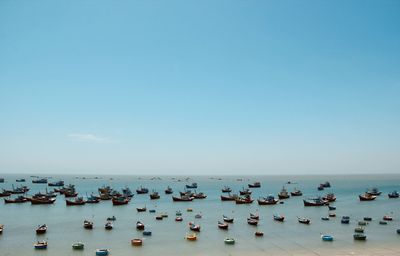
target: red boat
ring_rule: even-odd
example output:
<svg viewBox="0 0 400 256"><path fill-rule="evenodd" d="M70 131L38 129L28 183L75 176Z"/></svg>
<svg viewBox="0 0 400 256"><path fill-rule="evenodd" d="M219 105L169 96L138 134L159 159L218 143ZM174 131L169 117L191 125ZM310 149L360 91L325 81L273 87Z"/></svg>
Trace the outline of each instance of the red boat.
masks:
<svg viewBox="0 0 400 256"><path fill-rule="evenodd" d="M219 197L221 197L221 201L235 201L238 197L235 193L234 195L230 195L226 196L222 195Z"/></svg>
<svg viewBox="0 0 400 256"><path fill-rule="evenodd" d="M204 193L200 192L201 193L194 193L193 195L194 199L205 199L207 197Z"/></svg>
<svg viewBox="0 0 400 256"><path fill-rule="evenodd" d="M31 198L30 201L32 205L45 204L52 204L57 200L54 198L42 197L38 197L36 198Z"/></svg>
<svg viewBox="0 0 400 256"><path fill-rule="evenodd" d="M113 205L115 205L115 206L128 204L130 200L128 199L130 198L122 197L113 197L112 200Z"/></svg>
<svg viewBox="0 0 400 256"><path fill-rule="evenodd" d="M254 200L249 197L244 197L246 198L239 198L235 199L236 204L249 204L253 203Z"/></svg>
<svg viewBox="0 0 400 256"><path fill-rule="evenodd" d="M26 197L20 196L14 199L4 199L5 203L24 203L29 201Z"/></svg>
<svg viewBox="0 0 400 256"><path fill-rule="evenodd" d="M4 191L0 193L0 197L7 197L11 195L11 192L10 191L2 190Z"/></svg>
<svg viewBox="0 0 400 256"><path fill-rule="evenodd" d="M376 199L377 197L377 196L366 193L365 194L359 195L360 202L361 201L371 201Z"/></svg>
<svg viewBox="0 0 400 256"><path fill-rule="evenodd" d="M139 230L144 230L145 226L142 222L138 221L136 224L136 229Z"/></svg>
<svg viewBox="0 0 400 256"><path fill-rule="evenodd" d="M200 225L197 225L191 222L189 222L189 227L191 231L195 231L200 232L200 227L201 229Z"/></svg>
<svg viewBox="0 0 400 256"><path fill-rule="evenodd" d="M38 226L38 228L36 230L36 234L42 234L46 233L47 229L47 225L45 224Z"/></svg>
<svg viewBox="0 0 400 256"><path fill-rule="evenodd" d="M173 201L178 202L184 202L193 201L193 197L185 196L178 197L172 196Z"/></svg>
<svg viewBox="0 0 400 256"><path fill-rule="evenodd" d="M321 198L324 200L328 202L332 202L336 201L336 197L333 193L329 193L327 194L323 197Z"/></svg>
<svg viewBox="0 0 400 256"><path fill-rule="evenodd" d="M64 196L68 198L69 197L75 197L79 194L77 192L67 191L65 193L64 191Z"/></svg>
<svg viewBox="0 0 400 256"><path fill-rule="evenodd" d="M68 206L81 205L85 205L86 203L85 199L84 201L82 197L79 197L74 200L66 200L66 205Z"/></svg>

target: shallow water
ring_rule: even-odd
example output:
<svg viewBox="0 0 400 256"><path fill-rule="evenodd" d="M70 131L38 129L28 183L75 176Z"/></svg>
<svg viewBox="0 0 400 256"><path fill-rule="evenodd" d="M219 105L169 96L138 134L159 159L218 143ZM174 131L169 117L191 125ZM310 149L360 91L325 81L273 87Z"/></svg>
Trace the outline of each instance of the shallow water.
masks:
<svg viewBox="0 0 400 256"><path fill-rule="evenodd" d="M400 199L388 199L387 193L395 190L400 190L400 175L342 176L298 176L206 177L192 177L186 182L184 177L179 177L182 181L178 182L170 177L161 177L161 180L150 180L151 177L127 176L100 177L96 179L92 176L83 179L72 176L54 176L50 181L61 179L76 185L77 191L82 195L97 192L97 188L103 185L108 185L119 190L127 185L133 191L141 185L160 192L161 200L150 200L148 195L135 195L128 205L113 207L111 201L102 201L101 203L67 207L63 196L58 195L55 205L7 204L0 203L0 222L6 226L4 232L0 237L0 255L93 255L96 248L111 248L111 255L173 255L194 254L233 255L247 253L272 254L276 253L291 254L324 254L324 249L349 254L354 251L386 250L400 255L400 235L396 235L396 229L400 228ZM278 204L274 206L260 206L255 202L251 205L237 205L233 202L220 202L221 188L226 184L236 192L254 181L261 181L262 187L252 189L254 198L278 193L284 184L291 192L296 187L303 191L304 196L287 199L284 204ZM328 214L328 207L304 207L301 199L323 194L334 191L338 199L335 203L337 217L323 222L320 218ZM176 194L184 189L184 185L196 181L199 185L197 191L207 193L206 199L189 202L172 202L171 195L164 195L164 190L169 184ZM0 188L11 188L11 184L18 185L26 184L31 188L29 195L40 191L45 192L46 184L32 184L29 175L1 175L6 179L6 183L0 183ZM370 216L374 219L366 228L367 242L355 242L352 237L355 226L365 216ZM130 240L134 238L141 238L143 234L135 229L135 222L141 220L154 235L144 238L143 247L131 247ZM357 196L368 188L377 186L383 193L379 198L371 202L360 202ZM189 231L187 222L194 221L202 226L196 242L185 241L184 237ZM235 217L235 222L230 226L228 231L218 229L217 221L222 219L222 214ZM247 225L246 220L250 212L255 213L260 213L260 222L258 227ZM34 251L33 242L47 238L50 246L44 251ZM105 219L113 214L117 217L112 231L104 230ZM36 225L44 223L48 225L48 232L40 237L35 234ZM96 227L92 230L85 230L82 226L84 218L93 219ZM85 251L72 251L71 244L77 241L85 242ZM317 192L317 185L327 180L331 182L332 188ZM333 243L321 242L320 234L331 234L336 238ZM395 218L385 226L377 223L387 213ZM275 213L283 214L286 218L284 223L274 222L271 217ZM135 208L143 206L152 209L156 209L157 213L138 213ZM298 224L297 215L311 218L311 225ZM341 215L348 215L352 218L350 225L340 224ZM182 210L184 222L174 222L176 210ZM155 220L155 215L162 212L168 213L169 217L161 221ZM225 245L223 241L225 237L233 237L236 241L235 245ZM255 230L261 230L266 234L261 238L254 237ZM27 183L15 183L16 178L26 177ZM196 213L202 213L203 219L194 219ZM289 180L298 184L285 185ZM185 212L188 207L193 208L193 212ZM236 180L243 177L243 181Z"/></svg>

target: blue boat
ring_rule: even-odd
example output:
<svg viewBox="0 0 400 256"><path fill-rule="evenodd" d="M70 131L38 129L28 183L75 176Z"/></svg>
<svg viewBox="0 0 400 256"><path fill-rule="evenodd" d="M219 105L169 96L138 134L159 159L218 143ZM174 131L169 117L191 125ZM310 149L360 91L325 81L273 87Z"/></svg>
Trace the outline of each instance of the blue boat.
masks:
<svg viewBox="0 0 400 256"><path fill-rule="evenodd" d="M38 242L34 244L34 248L37 249L47 249L47 241L45 241L39 242L38 240Z"/></svg>
<svg viewBox="0 0 400 256"><path fill-rule="evenodd" d="M147 231L143 231L143 235L146 236L151 236L152 234L152 232L150 231L145 230Z"/></svg>
<svg viewBox="0 0 400 256"><path fill-rule="evenodd" d="M333 236L329 235L322 235L321 238L323 241L333 241Z"/></svg>
<svg viewBox="0 0 400 256"><path fill-rule="evenodd" d="M155 209L151 209L150 208L149 213L155 213L157 211Z"/></svg>
<svg viewBox="0 0 400 256"><path fill-rule="evenodd" d="M109 254L109 250L107 249L97 249L96 252L96 256L105 256Z"/></svg>

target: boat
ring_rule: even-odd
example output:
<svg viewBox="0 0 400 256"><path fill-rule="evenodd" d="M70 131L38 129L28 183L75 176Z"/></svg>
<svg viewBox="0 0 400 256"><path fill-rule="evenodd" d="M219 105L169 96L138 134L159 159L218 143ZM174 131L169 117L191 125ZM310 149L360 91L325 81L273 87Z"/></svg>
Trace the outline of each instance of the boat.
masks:
<svg viewBox="0 0 400 256"><path fill-rule="evenodd" d="M134 239L132 239L131 242L132 245L135 246L141 246L143 244L143 240L138 238Z"/></svg>
<svg viewBox="0 0 400 256"><path fill-rule="evenodd" d="M193 209L191 208L187 208L187 212L193 212Z"/></svg>
<svg viewBox="0 0 400 256"><path fill-rule="evenodd" d="M84 197L78 197L73 200L66 200L66 205L69 206L81 205L85 205L86 203L86 201L82 198Z"/></svg>
<svg viewBox="0 0 400 256"><path fill-rule="evenodd" d="M372 217L364 217L363 220L366 221L372 221Z"/></svg>
<svg viewBox="0 0 400 256"><path fill-rule="evenodd" d="M93 222L88 220L84 220L84 224L83 225L85 229L93 229Z"/></svg>
<svg viewBox="0 0 400 256"><path fill-rule="evenodd" d="M389 196L387 197L392 198L399 198L400 194L398 191L393 191L387 195Z"/></svg>
<svg viewBox="0 0 400 256"><path fill-rule="evenodd" d="M64 181L60 180L59 181L53 182L48 183L48 186L64 186Z"/></svg>
<svg viewBox="0 0 400 256"><path fill-rule="evenodd" d="M243 190L239 191L239 194L242 195L251 195L252 193L253 192L248 189L244 189L243 187Z"/></svg>
<svg viewBox="0 0 400 256"><path fill-rule="evenodd" d="M183 218L181 216L177 216L175 219L175 221L179 222L183 221Z"/></svg>
<svg viewBox="0 0 400 256"><path fill-rule="evenodd" d="M112 222L108 221L107 221L104 227L105 227L106 230L110 230L114 227L113 226Z"/></svg>
<svg viewBox="0 0 400 256"><path fill-rule="evenodd" d="M158 215L154 218L156 218L156 220L163 220L163 216L162 215Z"/></svg>
<svg viewBox="0 0 400 256"><path fill-rule="evenodd" d="M291 196L302 196L303 194L301 190L297 189L293 190L295 191L290 192Z"/></svg>
<svg viewBox="0 0 400 256"><path fill-rule="evenodd" d="M259 214L257 213L258 214L253 214L251 212L249 218L257 220L259 220Z"/></svg>
<svg viewBox="0 0 400 256"><path fill-rule="evenodd" d="M45 204L52 204L57 200L54 198L43 197L33 198L33 197L28 201L30 201L32 205Z"/></svg>
<svg viewBox="0 0 400 256"><path fill-rule="evenodd" d="M46 233L47 229L47 225L45 224L41 225L39 225L36 229L36 234L42 234Z"/></svg>
<svg viewBox="0 0 400 256"><path fill-rule="evenodd" d="M358 228L357 226L354 230L355 233L364 233L364 228L360 226Z"/></svg>
<svg viewBox="0 0 400 256"><path fill-rule="evenodd" d="M290 196L285 187L283 185L282 189L278 194L278 198L281 199L286 199L290 197Z"/></svg>
<svg viewBox="0 0 400 256"><path fill-rule="evenodd" d="M0 234L2 234L4 229L4 225L2 224L0 224Z"/></svg>
<svg viewBox="0 0 400 256"><path fill-rule="evenodd" d="M330 217L336 217L336 213L332 212L327 215Z"/></svg>
<svg viewBox="0 0 400 256"><path fill-rule="evenodd" d="M97 256L105 256L109 255L110 250L108 249L96 249L95 254Z"/></svg>
<svg viewBox="0 0 400 256"><path fill-rule="evenodd" d="M186 235L186 240L191 241L196 241L197 239L197 237L195 233L190 234Z"/></svg>
<svg viewBox="0 0 400 256"><path fill-rule="evenodd" d="M193 201L193 197L188 196L184 196L178 197L172 196L173 201L176 202L184 202Z"/></svg>
<svg viewBox="0 0 400 256"><path fill-rule="evenodd" d="M199 226L201 225L197 225L191 222L189 222L189 227L191 231L195 231L200 232L201 227Z"/></svg>
<svg viewBox="0 0 400 256"><path fill-rule="evenodd" d="M151 209L150 208L149 213L155 213L157 211L155 209Z"/></svg>
<svg viewBox="0 0 400 256"><path fill-rule="evenodd" d="M259 198L257 201L259 205L275 205L279 200L274 198L274 196L273 195L269 195L268 197Z"/></svg>
<svg viewBox="0 0 400 256"><path fill-rule="evenodd" d="M377 196L369 194L370 193L366 193L364 194L360 194L359 197L360 201L371 201L376 199L377 197Z"/></svg>
<svg viewBox="0 0 400 256"><path fill-rule="evenodd" d="M358 224L360 226L366 226L368 223L365 221L359 221Z"/></svg>
<svg viewBox="0 0 400 256"><path fill-rule="evenodd" d="M330 188L331 187L330 182L326 181L325 183L321 183L321 185L325 188Z"/></svg>
<svg viewBox="0 0 400 256"><path fill-rule="evenodd" d="M24 203L29 201L28 198L27 198L23 196L18 196L17 198L13 199L4 199L4 202L7 203Z"/></svg>
<svg viewBox="0 0 400 256"><path fill-rule="evenodd" d="M34 248L37 249L47 249L48 244L47 241L38 241L38 242L34 244Z"/></svg>
<svg viewBox="0 0 400 256"><path fill-rule="evenodd" d="M146 212L147 208L145 207L140 207L136 208L137 210L137 212Z"/></svg>
<svg viewBox="0 0 400 256"><path fill-rule="evenodd" d="M318 198L312 198L305 200L307 199L303 199L304 206L324 206L328 204L328 202L324 200L320 197L316 197Z"/></svg>
<svg viewBox="0 0 400 256"><path fill-rule="evenodd" d="M328 202L332 202L336 201L336 197L334 193L330 193L326 194L326 195L322 197L322 199Z"/></svg>
<svg viewBox="0 0 400 256"><path fill-rule="evenodd" d="M254 200L249 196L244 196L246 197L240 197L236 199L235 198L235 203L238 204L252 204Z"/></svg>
<svg viewBox="0 0 400 256"><path fill-rule="evenodd" d="M225 244L231 245L235 244L235 240L232 238L225 238L224 241Z"/></svg>
<svg viewBox="0 0 400 256"><path fill-rule="evenodd" d="M175 212L177 213L174 215L178 216L181 216L182 214L183 213L179 210Z"/></svg>
<svg viewBox="0 0 400 256"><path fill-rule="evenodd" d="M264 233L260 231L256 231L255 234L256 237L259 237L264 236Z"/></svg>
<svg viewBox="0 0 400 256"><path fill-rule="evenodd" d="M151 236L152 234L152 232L147 230L143 231L142 235L143 233L143 236Z"/></svg>
<svg viewBox="0 0 400 256"><path fill-rule="evenodd" d="M100 201L100 197L97 197L93 195L92 195L88 197L87 198L86 203L91 204L99 203Z"/></svg>
<svg viewBox="0 0 400 256"><path fill-rule="evenodd" d="M3 192L0 192L0 197L7 197L11 195L11 192L7 191L3 189Z"/></svg>
<svg viewBox="0 0 400 256"><path fill-rule="evenodd" d="M23 178L19 179L16 179L16 182L25 182L27 181Z"/></svg>
<svg viewBox="0 0 400 256"><path fill-rule="evenodd" d="M234 218L226 217L228 216L223 215L223 221L229 223L233 223L234 222Z"/></svg>
<svg viewBox="0 0 400 256"><path fill-rule="evenodd" d="M129 203L130 199L128 197L124 197L120 196L122 197L114 197L112 198L112 202L114 206L125 205Z"/></svg>
<svg viewBox="0 0 400 256"><path fill-rule="evenodd" d="M261 183L259 182L255 182L252 184L248 184L248 187L251 188L260 188L261 187Z"/></svg>
<svg viewBox="0 0 400 256"><path fill-rule="evenodd" d="M324 188L323 184L321 184L316 188L320 191L324 190L325 186Z"/></svg>
<svg viewBox="0 0 400 256"><path fill-rule="evenodd" d="M14 189L14 185L12 185L12 190L8 191L9 192L12 194L24 194L28 192L29 190L30 189L26 186L22 186L15 188Z"/></svg>
<svg viewBox="0 0 400 256"><path fill-rule="evenodd" d="M145 226L142 222L138 221L137 221L136 225L136 229L139 230L144 230Z"/></svg>
<svg viewBox="0 0 400 256"><path fill-rule="evenodd" d="M255 219L247 218L247 223L250 225L257 226L259 221Z"/></svg>
<svg viewBox="0 0 400 256"><path fill-rule="evenodd" d="M130 189L130 188L126 186L126 187L122 189L122 196L132 198L134 195Z"/></svg>
<svg viewBox="0 0 400 256"><path fill-rule="evenodd" d="M165 194L172 194L173 192L172 188L168 186L166 190L165 188Z"/></svg>
<svg viewBox="0 0 400 256"><path fill-rule="evenodd" d="M388 221L392 221L393 219L393 217L388 215L384 215L386 216L383 216L383 220Z"/></svg>
<svg viewBox="0 0 400 256"><path fill-rule="evenodd" d="M222 222L218 221L218 228L220 229L227 230L229 226L227 223Z"/></svg>
<svg viewBox="0 0 400 256"><path fill-rule="evenodd" d="M336 206L332 206L328 205L328 209L331 210L329 211L336 210Z"/></svg>
<svg viewBox="0 0 400 256"><path fill-rule="evenodd" d="M114 216L110 217L106 217L108 218L105 220L110 221L116 221L116 217Z"/></svg>
<svg viewBox="0 0 400 256"><path fill-rule="evenodd" d="M396 233L397 231L397 235L398 233L400 236L400 229L397 229Z"/></svg>
<svg viewBox="0 0 400 256"><path fill-rule="evenodd" d="M136 189L137 194L146 194L150 191L146 188L141 186L140 188Z"/></svg>
<svg viewBox="0 0 400 256"><path fill-rule="evenodd" d="M380 222L379 220L379 224L382 225L386 225L389 223L386 221L381 220Z"/></svg>
<svg viewBox="0 0 400 256"><path fill-rule="evenodd" d="M63 192L65 198L69 198L78 196L78 193L74 190L67 190Z"/></svg>
<svg viewBox="0 0 400 256"><path fill-rule="evenodd" d="M282 215L278 215L274 214L273 217L274 220L276 221L283 222L285 217Z"/></svg>
<svg viewBox="0 0 400 256"><path fill-rule="evenodd" d="M204 199L208 197L202 192L198 193L195 193L192 195L194 199Z"/></svg>
<svg viewBox="0 0 400 256"><path fill-rule="evenodd" d="M150 195L150 199L153 200L161 198L160 197L159 193L157 191L153 191Z"/></svg>
<svg viewBox="0 0 400 256"><path fill-rule="evenodd" d="M188 184L187 183L186 188L191 189L195 189L199 186L198 185L197 183L191 183L193 184Z"/></svg>
<svg viewBox="0 0 400 256"><path fill-rule="evenodd" d="M381 195L382 192L378 190L379 189L375 187L371 189L366 190L368 191L365 193L373 196L377 196Z"/></svg>
<svg viewBox="0 0 400 256"><path fill-rule="evenodd" d="M329 235L322 235L321 238L323 241L333 241L334 240L333 236Z"/></svg>
<svg viewBox="0 0 400 256"><path fill-rule="evenodd" d="M0 183L4 183L5 179L4 178L0 178Z"/></svg>
<svg viewBox="0 0 400 256"><path fill-rule="evenodd" d="M367 237L365 237L367 236L361 233L355 233L353 236L354 240L356 240L365 241Z"/></svg>
<svg viewBox="0 0 400 256"><path fill-rule="evenodd" d="M202 218L202 215L201 214L197 214L196 213L195 218L198 219Z"/></svg>
<svg viewBox="0 0 400 256"><path fill-rule="evenodd" d="M80 242L77 242L72 244L72 248L75 250L83 250L84 248L84 243Z"/></svg>
<svg viewBox="0 0 400 256"><path fill-rule="evenodd" d="M221 189L223 193L228 193L232 192L231 188L227 186L223 186L225 187Z"/></svg>
<svg viewBox="0 0 400 256"><path fill-rule="evenodd" d="M321 217L321 220L328 221L330 220L329 216L325 216Z"/></svg>
<svg viewBox="0 0 400 256"><path fill-rule="evenodd" d="M231 195L230 194L227 196L222 195L220 196L221 200L222 201L235 201L238 197L239 196L235 194Z"/></svg>
<svg viewBox="0 0 400 256"><path fill-rule="evenodd" d="M47 184L48 180L46 178L42 178L40 179L36 179L32 180L32 183L37 184Z"/></svg>
<svg viewBox="0 0 400 256"><path fill-rule="evenodd" d="M298 222L304 224L310 224L311 220L307 218L303 217L302 218L298 217Z"/></svg>
<svg viewBox="0 0 400 256"><path fill-rule="evenodd" d="M349 224L350 222L350 218L347 216L343 216L341 220L341 223L344 224Z"/></svg>

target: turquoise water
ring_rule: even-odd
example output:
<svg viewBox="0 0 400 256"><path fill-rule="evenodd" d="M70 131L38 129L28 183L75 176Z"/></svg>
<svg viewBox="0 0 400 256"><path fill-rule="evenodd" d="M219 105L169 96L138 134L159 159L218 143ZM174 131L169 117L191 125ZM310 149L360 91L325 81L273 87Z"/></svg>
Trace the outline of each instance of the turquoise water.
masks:
<svg viewBox="0 0 400 256"><path fill-rule="evenodd" d="M110 248L112 255L171 255L194 254L232 255L245 252L265 254L284 253L324 254L324 250L345 252L360 251L387 250L400 255L400 235L396 235L396 229L400 228L400 199L388 199L387 193L396 190L400 190L400 175L344 176L268 176L248 177L192 177L186 182L184 177L175 177L183 180L179 182L169 177L161 177L161 181L152 177L126 176L100 177L96 179L92 176L83 179L72 176L54 176L50 181L62 179L67 183L73 183L81 195L97 192L97 188L103 185L108 185L119 190L128 185L133 191L141 185L160 192L161 200L150 200L148 195L135 195L128 205L114 207L110 201L103 201L98 204L67 207L63 196L58 195L55 205L8 204L0 203L0 222L6 226L4 232L0 237L1 255L93 255L96 248ZM261 181L262 187L252 189L254 198L278 193L284 184L289 180L298 184L285 185L290 192L295 188L303 190L303 196L286 199L285 203L272 206L260 206L255 202L250 205L237 205L233 202L220 202L221 188L225 185L229 186L236 192L254 181ZM335 204L337 217L327 221L322 221L320 216L327 216L329 210L325 207L304 207L301 199L325 194L333 191L337 197ZM199 186L197 191L207 194L207 199L190 202L172 202L171 195L165 195L164 190L168 185L172 187L175 195L184 189L184 185L197 181ZM40 191L45 192L46 184L32 184L28 175L3 175L7 182L0 184L0 188L11 188L12 184L17 185L25 184L31 188L29 195ZM367 242L354 242L352 236L356 223L365 216L370 216L374 219L366 228ZM131 247L130 240L134 238L142 238L142 233L136 230L135 225L138 220L142 221L153 234L150 238L146 236L142 247ZM384 193L373 202L359 202L358 195L370 187L377 187ZM194 221L202 226L196 242L185 241L184 237L189 231L187 222ZM228 231L218 229L217 221L222 219L222 214L235 217L235 222L230 226ZM48 238L49 246L46 251L34 251L33 242ZM249 213L260 213L260 222L258 227L248 225L246 221ZM113 215L117 217L112 231L104 230L106 218ZM48 225L48 232L42 236L35 235L36 225L44 223ZM84 218L93 219L96 227L92 230L85 230L82 226ZM85 251L73 251L70 244L79 240L85 243ZM333 243L321 242L321 233L334 235L335 239ZM385 226L377 223L387 213L395 218ZM286 220L282 223L272 221L273 213L285 214ZM329 180L332 187L323 191L317 191L318 184ZM298 224L297 215L311 218L311 225ZM135 207L144 207L157 210L156 214L147 212L138 213ZM352 218L350 225L340 224L341 215L348 215ZM176 210L182 210L184 222L174 222ZM223 241L225 237L232 237L236 239L236 245L225 245ZM157 213L168 213L169 217L161 221L155 220ZM254 237L255 230L262 230L265 235L261 238ZM28 180L24 183L16 183L15 179L23 177ZM193 217L200 212L204 218L198 220ZM188 207L193 208L193 212L185 212Z"/></svg>

